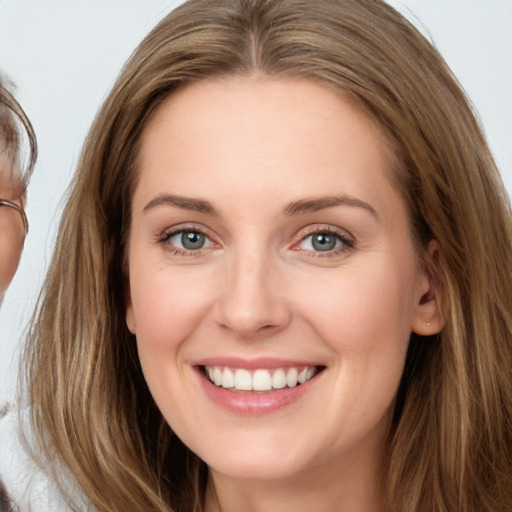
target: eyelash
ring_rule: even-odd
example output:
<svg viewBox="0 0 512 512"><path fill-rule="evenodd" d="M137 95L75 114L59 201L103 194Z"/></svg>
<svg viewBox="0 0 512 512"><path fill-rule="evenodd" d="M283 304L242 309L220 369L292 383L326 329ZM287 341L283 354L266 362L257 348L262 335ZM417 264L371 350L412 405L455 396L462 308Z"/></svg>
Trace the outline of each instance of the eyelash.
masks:
<svg viewBox="0 0 512 512"><path fill-rule="evenodd" d="M182 226L165 232L159 237L158 242L164 245L167 251L169 251L172 255L184 257L196 257L202 255L207 248L201 248L197 250L192 250L182 249L173 245L169 242L171 238L177 235L185 233L197 233L205 237L207 240L216 245L212 240L211 237L206 234L204 229L198 226L191 225L189 226Z"/></svg>
<svg viewBox="0 0 512 512"><path fill-rule="evenodd" d="M340 246L331 250L322 251L306 250L304 252L307 257L320 258L326 258L339 256L341 254L354 249L355 245L355 240L350 234L345 231L335 227L329 225L325 226L317 226L306 228L306 233L301 237L300 241L293 245L293 249L299 251L298 245L302 243L309 238L314 236L323 235L333 236L340 242Z"/></svg>
<svg viewBox="0 0 512 512"><path fill-rule="evenodd" d="M334 236L340 242L340 246L332 249L323 251L305 250L301 251L308 257L319 258L324 258L333 257L352 250L355 246L355 239L345 231L331 226L314 226L306 229L299 241L293 244L292 250L300 251L299 245L309 238L317 235L323 235ZM168 251L173 255L183 257L197 257L203 255L205 251L208 247L195 250L189 249L182 249L169 243L170 239L177 235L185 233L197 233L203 236L213 245L217 245L205 231L204 229L198 226L191 225L189 226L182 226L163 233L159 237L157 241L165 246Z"/></svg>

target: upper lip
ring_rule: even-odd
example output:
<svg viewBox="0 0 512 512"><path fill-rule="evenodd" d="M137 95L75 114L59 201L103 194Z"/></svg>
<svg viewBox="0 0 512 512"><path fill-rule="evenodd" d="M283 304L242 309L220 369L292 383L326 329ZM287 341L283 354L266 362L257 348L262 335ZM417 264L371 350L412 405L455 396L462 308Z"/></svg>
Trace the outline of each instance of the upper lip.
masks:
<svg viewBox="0 0 512 512"><path fill-rule="evenodd" d="M273 369L277 368L306 367L325 366L317 361L313 361L275 358L269 357L261 357L250 359L229 356L227 357L218 356L216 357L210 357L194 361L193 366L221 366L234 368L255 369Z"/></svg>

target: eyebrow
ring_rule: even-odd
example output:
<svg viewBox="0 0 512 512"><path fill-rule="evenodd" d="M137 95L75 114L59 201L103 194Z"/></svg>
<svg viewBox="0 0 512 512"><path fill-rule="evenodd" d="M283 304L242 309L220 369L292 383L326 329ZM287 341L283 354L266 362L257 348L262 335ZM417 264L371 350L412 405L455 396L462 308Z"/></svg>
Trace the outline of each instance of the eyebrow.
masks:
<svg viewBox="0 0 512 512"><path fill-rule="evenodd" d="M212 204L206 200L167 194L160 194L153 199L144 207L143 212L161 205L167 205L198 212L218 216L219 214Z"/></svg>
<svg viewBox="0 0 512 512"><path fill-rule="evenodd" d="M286 206L283 211L284 215L289 216L295 216L313 212L337 206L347 206L361 208L368 211L377 219L379 218L375 209L369 204L359 199L343 195L338 195L334 196L325 196L302 199L291 203Z"/></svg>
<svg viewBox="0 0 512 512"><path fill-rule="evenodd" d="M287 216L297 216L337 206L347 206L365 209L378 219L378 214L372 206L361 200L348 196L336 196L323 196L319 197L302 199L288 204L283 210L283 214ZM194 211L219 217L219 213L209 201L201 199L169 194L160 194L154 198L144 207L143 212L158 206L167 205L182 209Z"/></svg>

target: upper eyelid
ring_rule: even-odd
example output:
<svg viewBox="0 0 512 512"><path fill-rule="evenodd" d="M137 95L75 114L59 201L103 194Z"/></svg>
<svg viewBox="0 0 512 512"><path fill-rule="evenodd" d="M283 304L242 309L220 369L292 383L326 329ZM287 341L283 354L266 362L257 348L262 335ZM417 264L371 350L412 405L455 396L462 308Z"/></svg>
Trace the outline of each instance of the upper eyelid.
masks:
<svg viewBox="0 0 512 512"><path fill-rule="evenodd" d="M300 229L296 234L294 238L299 238L299 241L304 239L312 235L319 233L327 233L331 234L336 235L343 238L348 238L355 241L355 237L347 230L339 227L328 224L313 224Z"/></svg>
<svg viewBox="0 0 512 512"><path fill-rule="evenodd" d="M161 236L171 236L178 233L186 231L196 231L210 238L211 238L211 230L204 226L193 223L182 223L174 226L168 227L161 231Z"/></svg>

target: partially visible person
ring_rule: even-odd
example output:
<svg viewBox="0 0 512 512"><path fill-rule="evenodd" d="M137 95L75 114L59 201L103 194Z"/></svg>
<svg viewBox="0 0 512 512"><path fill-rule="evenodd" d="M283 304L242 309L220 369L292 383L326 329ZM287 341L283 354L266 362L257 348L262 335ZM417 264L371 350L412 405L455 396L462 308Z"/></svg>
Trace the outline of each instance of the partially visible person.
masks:
<svg viewBox="0 0 512 512"><path fill-rule="evenodd" d="M5 85L6 80L0 75L0 304L17 268L28 228L28 224L24 209L27 184L35 162L37 152L35 135L31 124L23 110ZM24 161L22 149L23 134L26 134L30 149L28 161Z"/></svg>
<svg viewBox="0 0 512 512"><path fill-rule="evenodd" d="M4 295L17 269L28 228L28 223L24 208L25 206L27 185L34 166L37 154L36 139L33 128L27 116L10 91L8 83L4 76L0 75L0 306L3 300ZM0 512L12 510L7 491L4 487L3 481L0 479ZM3 435L5 427L10 423L6 417L9 410L9 406L5 405L0 408L0 431ZM24 140L28 143L28 158L23 155ZM2 444L9 441L2 438ZM0 468L0 477L2 477L2 472Z"/></svg>

